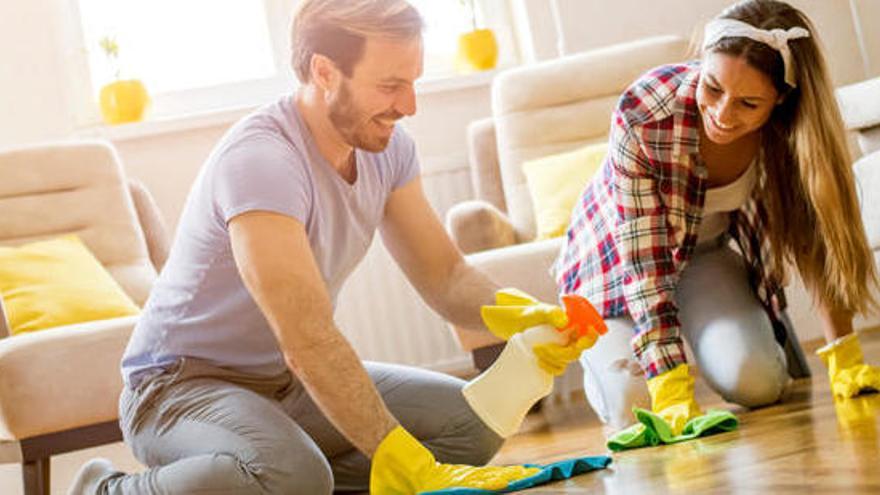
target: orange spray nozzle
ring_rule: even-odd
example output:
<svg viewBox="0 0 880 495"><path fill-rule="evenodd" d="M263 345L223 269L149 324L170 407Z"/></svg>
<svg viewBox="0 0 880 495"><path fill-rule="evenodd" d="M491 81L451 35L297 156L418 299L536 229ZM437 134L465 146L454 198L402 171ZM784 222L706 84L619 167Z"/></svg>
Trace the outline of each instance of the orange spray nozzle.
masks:
<svg viewBox="0 0 880 495"><path fill-rule="evenodd" d="M562 331L566 332L570 330L574 330L575 334L579 337L588 335L591 329L599 335L604 335L607 331L607 327L602 317L589 301L585 298L581 296L573 294L567 294L562 296L562 300L569 322L568 324Z"/></svg>

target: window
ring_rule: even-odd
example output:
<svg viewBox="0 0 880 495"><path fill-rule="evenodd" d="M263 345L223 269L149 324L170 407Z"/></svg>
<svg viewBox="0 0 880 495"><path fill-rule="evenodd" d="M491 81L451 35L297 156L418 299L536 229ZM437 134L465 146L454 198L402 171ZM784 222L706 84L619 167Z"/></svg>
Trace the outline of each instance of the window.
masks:
<svg viewBox="0 0 880 495"><path fill-rule="evenodd" d="M76 5L85 57L78 74L90 82L87 89L94 98L77 98L85 102L76 117L80 125L94 124L100 121L94 101L102 86L115 79L136 78L143 82L152 96L151 117L159 118L260 104L290 90L295 84L295 78L289 68L288 29L293 0L78 0ZM109 56L105 48L108 41L118 47L118 56Z"/></svg>
<svg viewBox="0 0 880 495"><path fill-rule="evenodd" d="M474 0L475 14L473 18L469 7L459 0L407 0L419 10L425 21L426 27L424 35L425 49L425 64L423 80L435 77L447 77L456 73L455 63L458 35L474 29L474 22L477 28L487 27L493 29L500 47L498 66L512 65L518 58L514 41L507 0Z"/></svg>
<svg viewBox="0 0 880 495"><path fill-rule="evenodd" d="M93 81L99 84L112 79L117 71L120 77L139 77L153 91L158 94L250 80L262 79L274 76L276 71L270 44L270 39L264 4L250 0L183 0L80 0L80 9L87 46L92 48L89 52L89 64ZM109 57L100 47L102 39L121 46L120 57Z"/></svg>
<svg viewBox="0 0 880 495"><path fill-rule="evenodd" d="M76 75L72 90L81 105L77 113L78 125L89 126L100 121L95 101L101 87L117 78L138 78L145 84L152 98L151 118L173 117L216 110L259 105L295 88L296 80L289 65L289 26L295 0L77 0L73 4L77 21L74 34L85 47L71 66ZM458 35L471 29L471 13L459 0L409 0L419 9L426 21L425 42L425 79L454 75ZM489 25L495 30L502 48L499 65L507 65L516 58L510 32L505 0L476 0L479 25ZM107 53L108 42L119 48L116 56Z"/></svg>

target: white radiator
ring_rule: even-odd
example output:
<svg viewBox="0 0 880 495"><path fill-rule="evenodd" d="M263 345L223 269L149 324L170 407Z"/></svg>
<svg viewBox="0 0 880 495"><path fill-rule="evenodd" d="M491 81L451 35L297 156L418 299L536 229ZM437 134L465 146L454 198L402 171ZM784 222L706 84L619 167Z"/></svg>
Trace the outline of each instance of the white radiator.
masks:
<svg viewBox="0 0 880 495"><path fill-rule="evenodd" d="M339 295L336 319L338 325L351 342L362 359L413 365L449 372L466 370L472 366L469 354L459 348L446 323L428 308L408 282L384 247L377 231L374 242L364 259L346 283ZM473 197L468 168L462 165L430 170L421 175L426 195L442 220L446 212L453 204ZM456 157L459 164L466 162L464 157Z"/></svg>

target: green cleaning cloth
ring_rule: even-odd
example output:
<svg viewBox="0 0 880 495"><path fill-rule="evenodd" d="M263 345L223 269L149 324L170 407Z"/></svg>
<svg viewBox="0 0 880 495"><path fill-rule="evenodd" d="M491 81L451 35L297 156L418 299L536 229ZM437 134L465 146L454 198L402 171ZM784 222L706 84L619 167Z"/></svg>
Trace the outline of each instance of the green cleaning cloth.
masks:
<svg viewBox="0 0 880 495"><path fill-rule="evenodd" d="M709 410L706 414L694 418L687 422L681 434L676 436L667 422L660 416L650 411L639 408L633 408L633 412L639 422L616 433L608 440L607 445L610 450L617 452L624 450L656 445L676 443L699 437L735 430L738 426L738 419L731 412L723 410Z"/></svg>
<svg viewBox="0 0 880 495"><path fill-rule="evenodd" d="M527 467L538 467L542 470L529 477L518 480L508 484L506 488L499 490L488 490L472 488L450 488L421 493L421 495L484 495L500 493L508 493L523 490L558 480L566 479L595 470L603 469L611 463L611 458L606 456L594 456L569 459L545 465L536 465L526 464Z"/></svg>

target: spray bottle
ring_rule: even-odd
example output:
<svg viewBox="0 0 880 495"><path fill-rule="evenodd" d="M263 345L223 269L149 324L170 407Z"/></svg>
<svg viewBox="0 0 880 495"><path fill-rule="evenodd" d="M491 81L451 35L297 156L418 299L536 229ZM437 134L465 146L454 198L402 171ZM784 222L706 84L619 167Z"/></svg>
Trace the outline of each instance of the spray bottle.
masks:
<svg viewBox="0 0 880 495"><path fill-rule="evenodd" d="M537 401L551 393L553 385L553 376L541 368L532 350L535 345L553 343L564 345L571 339L576 339L594 332L601 335L608 331L601 316L585 298L575 295L566 295L562 298L569 324L560 330L548 324L538 325L527 329L511 337L500 355L490 368L464 386L463 395L475 413L494 431L504 439L517 432L526 414Z"/></svg>

